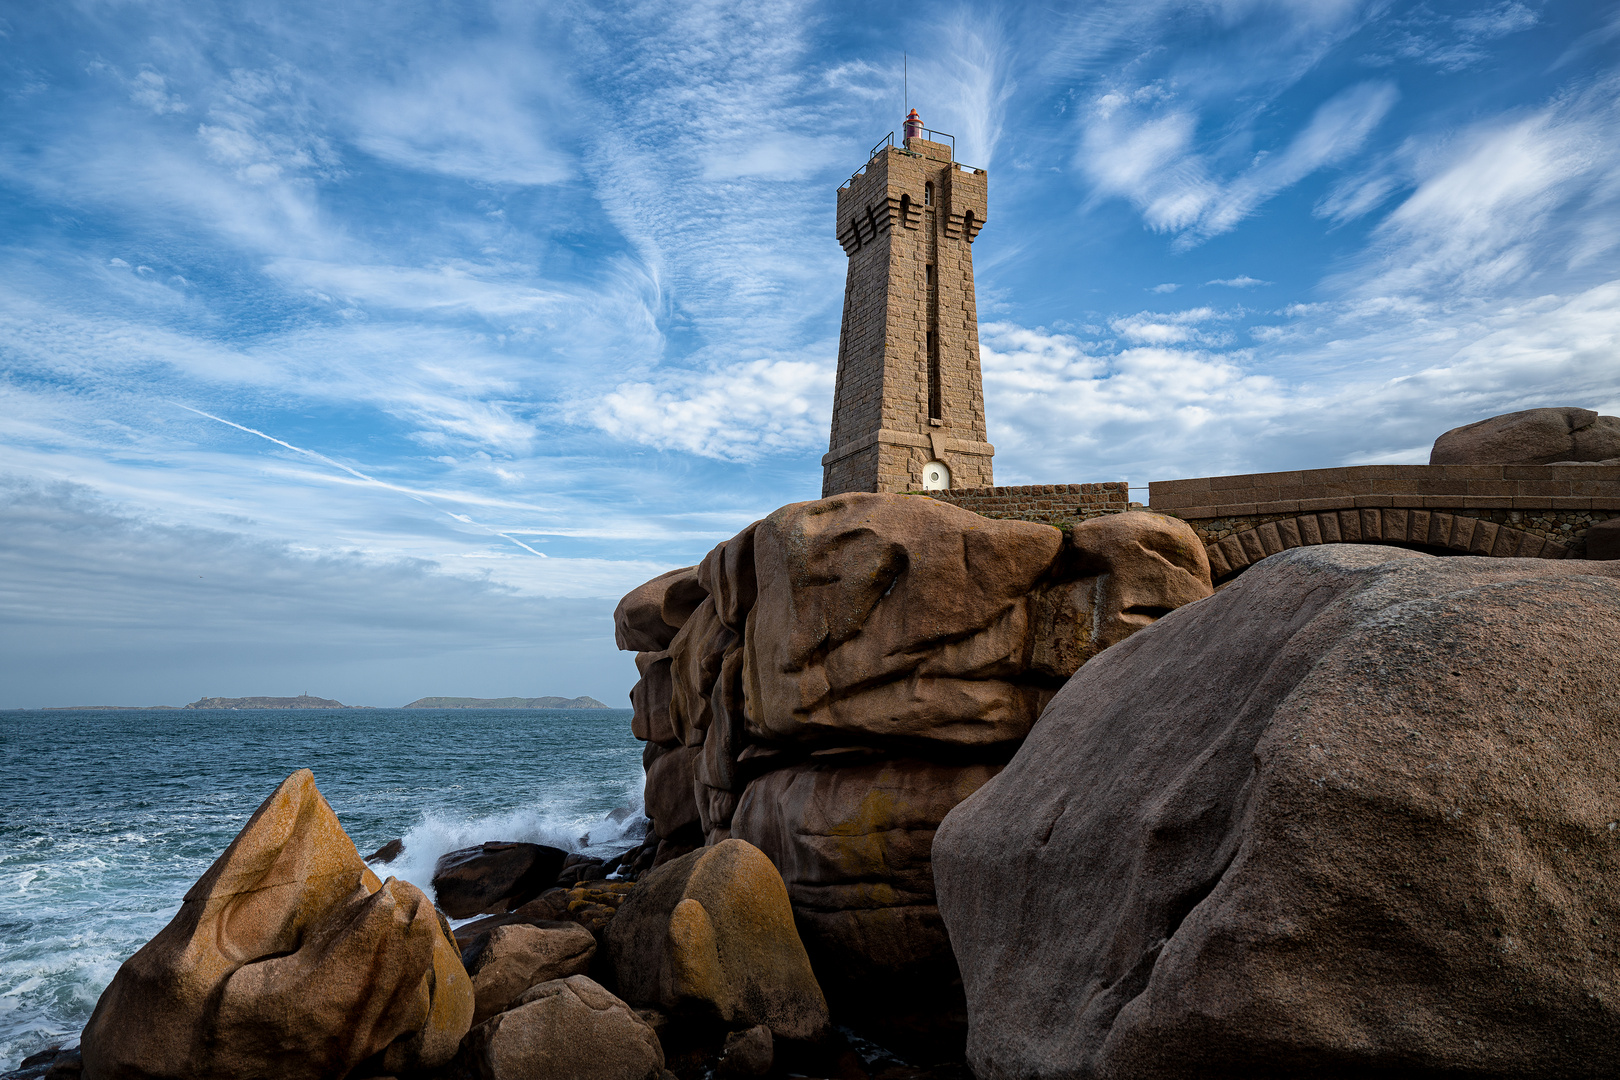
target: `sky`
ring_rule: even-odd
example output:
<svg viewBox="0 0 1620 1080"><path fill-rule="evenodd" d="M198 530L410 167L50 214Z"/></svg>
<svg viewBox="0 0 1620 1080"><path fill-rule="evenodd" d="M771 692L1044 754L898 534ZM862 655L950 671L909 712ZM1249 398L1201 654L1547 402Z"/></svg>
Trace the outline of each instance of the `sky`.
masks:
<svg viewBox="0 0 1620 1080"><path fill-rule="evenodd" d="M974 247L987 416L998 484L1061 483L1152 479L1423 460L1441 431L1515 408L1571 404L1620 414L1620 3L1577 0L1099 0L1076 4L725 2L209 3L2 0L0 36L0 707L184 703L202 696L310 694L390 707L424 696L591 695L621 708L636 669L612 644L611 610L623 592L704 552L778 506L820 495L846 260L835 238L835 191L913 105L931 128L953 133L959 161L989 171L989 217Z"/></svg>

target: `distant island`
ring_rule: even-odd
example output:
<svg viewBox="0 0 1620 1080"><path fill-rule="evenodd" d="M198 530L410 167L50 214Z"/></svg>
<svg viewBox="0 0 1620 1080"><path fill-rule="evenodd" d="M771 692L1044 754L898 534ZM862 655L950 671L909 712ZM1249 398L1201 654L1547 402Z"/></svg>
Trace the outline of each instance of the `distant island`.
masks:
<svg viewBox="0 0 1620 1080"><path fill-rule="evenodd" d="M607 709L608 705L588 696L569 698L547 696L534 698L506 697L490 699L463 697L423 697L402 707L405 708L477 708L494 709L501 708L524 709Z"/></svg>
<svg viewBox="0 0 1620 1080"><path fill-rule="evenodd" d="M163 710L188 709L237 710L332 709L371 709L375 706L348 706L338 701L304 694L295 697L204 697L183 707L168 705L142 706L114 706L110 705L55 707L46 707L43 711ZM571 698L545 696L533 698L510 697L494 698L450 697L424 697L401 707L408 709L425 708L536 709L608 709L607 704L588 696Z"/></svg>
<svg viewBox="0 0 1620 1080"><path fill-rule="evenodd" d="M40 711L112 711L116 710L135 711L168 710L175 710L181 707L170 705L136 706L88 705L84 706L54 707L45 707Z"/></svg>
<svg viewBox="0 0 1620 1080"><path fill-rule="evenodd" d="M251 697L239 698L205 697L185 706L186 709L324 709L371 708L367 706L346 706L336 700L319 698L305 694L295 697Z"/></svg>

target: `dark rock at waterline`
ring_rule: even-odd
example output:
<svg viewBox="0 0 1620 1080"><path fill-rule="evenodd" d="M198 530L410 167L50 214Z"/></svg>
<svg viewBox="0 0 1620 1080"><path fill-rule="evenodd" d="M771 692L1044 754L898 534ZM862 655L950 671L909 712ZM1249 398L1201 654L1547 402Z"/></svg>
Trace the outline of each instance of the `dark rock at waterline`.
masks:
<svg viewBox="0 0 1620 1080"><path fill-rule="evenodd" d="M585 881L604 879L609 872L604 868L604 861L592 859L583 859L564 866L555 882L555 886L567 888Z"/></svg>
<svg viewBox="0 0 1620 1080"><path fill-rule="evenodd" d="M17 1069L0 1075L0 1080L69 1080L82 1075L82 1061L79 1049L62 1050L59 1046L53 1046L24 1058Z"/></svg>
<svg viewBox="0 0 1620 1080"><path fill-rule="evenodd" d="M404 845L402 839L397 838L387 842L365 859L366 863L380 863L385 865L390 864L404 852Z"/></svg>
<svg viewBox="0 0 1620 1080"><path fill-rule="evenodd" d="M1620 747L1620 567L1612 563L1430 556L1357 544L1289 550L1266 559L1213 597L1173 614L1092 660L1060 691L1009 766L945 816L931 848L937 893L968 993L970 1063L980 1080L1091 1077L1575 1077L1612 1075L1620 1053L1620 995L1613 991L1620 955L1615 773Z"/></svg>
<svg viewBox="0 0 1620 1080"><path fill-rule="evenodd" d="M488 842L479 846L449 852L438 860L432 881L438 906L451 918L469 918L480 914L510 912L532 900L554 884L569 853L560 849L540 844L509 842Z"/></svg>
<svg viewBox="0 0 1620 1080"><path fill-rule="evenodd" d="M746 1030L729 1034L724 1040L723 1053L715 1069L715 1076L721 1080L731 1080L737 1078L764 1076L770 1072L774 1057L773 1037L770 1027L763 1025L758 1025Z"/></svg>

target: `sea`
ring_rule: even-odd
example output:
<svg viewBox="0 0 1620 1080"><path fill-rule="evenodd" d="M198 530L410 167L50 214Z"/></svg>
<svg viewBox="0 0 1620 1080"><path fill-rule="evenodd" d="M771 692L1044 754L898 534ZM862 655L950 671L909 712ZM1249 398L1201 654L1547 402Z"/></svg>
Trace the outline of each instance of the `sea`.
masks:
<svg viewBox="0 0 1620 1080"><path fill-rule="evenodd" d="M489 841L529 841L594 854L616 853L640 843L647 823L641 811L641 745L630 734L630 710L398 709L284 710L186 710L0 711L0 1073L48 1044L74 1045L100 994L123 962L173 918L185 894L286 776L306 766L363 857L396 837L404 840L405 854L377 872L411 881L429 893L433 866L444 852Z"/></svg>

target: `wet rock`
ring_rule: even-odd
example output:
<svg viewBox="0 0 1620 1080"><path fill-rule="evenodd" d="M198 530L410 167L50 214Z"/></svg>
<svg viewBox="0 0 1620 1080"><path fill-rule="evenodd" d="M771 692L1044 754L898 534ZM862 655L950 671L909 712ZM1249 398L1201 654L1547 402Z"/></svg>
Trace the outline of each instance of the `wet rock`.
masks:
<svg viewBox="0 0 1620 1080"><path fill-rule="evenodd" d="M732 835L759 847L781 872L793 905L799 930L830 1003L839 1014L861 1017L892 1033L897 1029L914 1039L954 1039L959 1045L966 1032L965 1000L950 943L936 905L931 851L935 830L948 812L999 772L998 764L950 765L915 759L869 761L854 755L817 757L767 774L750 785L733 820Z"/></svg>
<svg viewBox="0 0 1620 1080"><path fill-rule="evenodd" d="M706 595L698 582L698 567L689 567L668 572L645 583L626 595L617 606L614 613L616 643L619 650L639 652L659 652L666 649L688 617Z"/></svg>
<svg viewBox="0 0 1620 1080"><path fill-rule="evenodd" d="M725 1038L722 1055L715 1070L715 1076L724 1080L731 1078L764 1076L771 1071L774 1058L774 1049L771 1029L763 1024L745 1030L732 1033Z"/></svg>
<svg viewBox="0 0 1620 1080"><path fill-rule="evenodd" d="M476 1003L472 1023L477 1025L509 1007L526 991L537 984L587 973L597 948L594 935L575 923L547 929L526 924L513 924L492 929L483 947L468 968L472 981Z"/></svg>
<svg viewBox="0 0 1620 1080"><path fill-rule="evenodd" d="M464 923L453 932L465 966L470 968L493 930L502 926L517 925L531 925L546 929L560 929L572 924L566 917L566 889L558 888L546 892L534 900L509 913L487 916Z"/></svg>
<svg viewBox="0 0 1620 1080"><path fill-rule="evenodd" d="M624 903L606 931L607 950L620 992L630 1001L672 1012L711 1018L727 1024L766 1025L779 1037L806 1040L822 1037L829 1027L826 1003L795 928L786 889L774 866L757 848L735 839L686 855L648 874Z"/></svg>
<svg viewBox="0 0 1620 1080"><path fill-rule="evenodd" d="M522 994L517 1005L474 1028L467 1037L463 1053L485 1080L531 1080L536 1077L585 1078L592 1080L656 1080L663 1071L664 1057L659 1041L650 1027L624 1002L587 977L579 975L539 984Z"/></svg>
<svg viewBox="0 0 1620 1080"><path fill-rule="evenodd" d="M510 911L528 902L553 885L569 853L557 848L529 843L489 842L476 847L448 852L437 861L432 882L438 905L451 918L467 918L481 914Z"/></svg>
<svg viewBox="0 0 1620 1080"><path fill-rule="evenodd" d="M568 888L585 881L603 879L607 874L606 863L602 860L575 853L568 857L554 882L554 887Z"/></svg>
<svg viewBox="0 0 1620 1080"><path fill-rule="evenodd" d="M1447 431L1433 443L1430 465L1506 464L1511 465L1541 465L1559 462L1596 462L1620 456L1620 417L1601 416L1592 410L1570 407L1531 409L1497 416Z"/></svg>
<svg viewBox="0 0 1620 1080"><path fill-rule="evenodd" d="M83 1066L81 1049L76 1048L57 1052L42 1075L41 1080L75 1080L83 1075Z"/></svg>
<svg viewBox="0 0 1620 1080"><path fill-rule="evenodd" d="M1620 748L1620 565L1594 562L1429 557L1387 548L1335 544L1273 555L1207 601L1171 615L1090 662L1061 690L1010 765L947 815L932 845L937 895L962 972L970 1011L969 1060L978 1078L1394 1075L1528 1077L1604 1075L1620 1053L1620 996L1609 991L1620 955L1620 899L1605 883L1620 877L1613 778Z"/></svg>
<svg viewBox="0 0 1620 1080"><path fill-rule="evenodd" d="M64 1050L58 1044L27 1056L21 1061L17 1069L0 1074L0 1080L44 1080L48 1077L58 1080L67 1080L81 1076L82 1061L80 1052L77 1048Z"/></svg>
<svg viewBox="0 0 1620 1080"><path fill-rule="evenodd" d="M385 865L390 864L398 858L404 851L403 839L396 838L384 844L364 860L368 863L380 863Z"/></svg>
<svg viewBox="0 0 1620 1080"><path fill-rule="evenodd" d="M187 895L176 917L121 967L99 1002L82 1036L84 1074L92 1080L145 1076L342 1077L362 1061L375 1058L385 1071L436 1067L449 1061L471 1021L474 994L447 926L421 891L395 878L381 883L360 857L306 770L298 770L279 786Z"/></svg>

